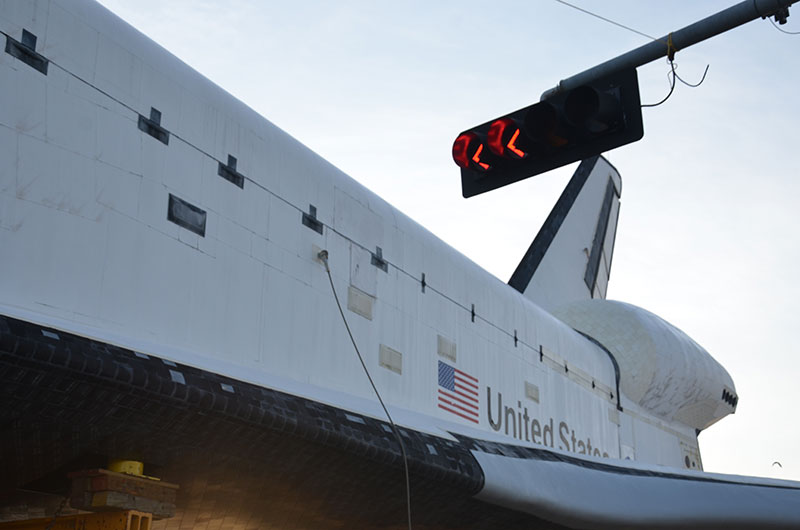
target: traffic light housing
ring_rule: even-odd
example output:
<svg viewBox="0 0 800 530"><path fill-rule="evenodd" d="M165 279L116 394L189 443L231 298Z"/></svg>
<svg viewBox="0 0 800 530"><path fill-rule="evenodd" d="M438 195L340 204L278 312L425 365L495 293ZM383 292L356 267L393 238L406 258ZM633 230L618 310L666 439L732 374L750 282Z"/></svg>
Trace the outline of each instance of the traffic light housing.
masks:
<svg viewBox="0 0 800 530"><path fill-rule="evenodd" d="M612 74L571 90L558 93L542 101L463 132L456 139L453 146L453 159L461 169L463 197L469 197L492 190L573 162L581 160L638 140L644 137L637 75L635 68Z"/></svg>

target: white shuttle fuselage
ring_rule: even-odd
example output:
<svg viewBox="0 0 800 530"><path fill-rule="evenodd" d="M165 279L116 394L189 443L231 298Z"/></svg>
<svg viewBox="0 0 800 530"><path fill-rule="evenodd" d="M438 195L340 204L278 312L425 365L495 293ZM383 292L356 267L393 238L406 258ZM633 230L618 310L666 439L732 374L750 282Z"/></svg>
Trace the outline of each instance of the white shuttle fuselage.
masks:
<svg viewBox="0 0 800 530"><path fill-rule="evenodd" d="M621 189L619 173L601 157L584 161L509 284L504 284L100 6L85 0L5 1L0 8L0 28L7 43L0 62L0 312L10 320L43 326L43 333L72 335L164 361L171 384L189 386L188 368L228 378L220 389L234 394L236 381L340 410L355 424L386 419L350 341L319 253L327 249L331 278L356 344L394 421L403 429L469 448L484 474L478 500L576 527L653 524L688 526L734 521L792 526L800 520L792 505L800 496L794 483L703 474L696 434L734 410L738 399L731 377L706 351L664 320L634 306L605 300ZM758 498L736 491L759 490ZM654 501L664 494L675 502ZM429 459L438 452L428 444Z"/></svg>

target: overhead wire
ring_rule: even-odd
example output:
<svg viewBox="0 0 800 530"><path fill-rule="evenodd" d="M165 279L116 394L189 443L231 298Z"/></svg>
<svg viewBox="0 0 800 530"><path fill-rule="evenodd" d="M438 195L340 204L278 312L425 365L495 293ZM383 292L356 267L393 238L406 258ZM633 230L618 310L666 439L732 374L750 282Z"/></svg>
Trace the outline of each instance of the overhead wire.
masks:
<svg viewBox="0 0 800 530"><path fill-rule="evenodd" d="M651 104L642 104L641 107L655 107L661 105L670 98L674 91L677 80L689 87L695 88L700 86L704 82L709 69L710 65L706 65L704 72L699 82L695 84L686 81L677 74L677 66L674 60L674 55L678 50L674 45L672 41L672 32L664 42L667 47L667 54L670 65L670 70L667 75L670 81L670 89L668 93L662 100L657 103ZM554 0L557 2L594 17L621 28L652 40L657 41L661 40L638 30L573 4L564 0ZM785 32L790 34L793 32Z"/></svg>
<svg viewBox="0 0 800 530"><path fill-rule="evenodd" d="M667 95L662 100L657 103L651 104L642 104L641 108L650 107L655 107L660 105L667 101L670 98L674 91L677 80L689 87L693 88L697 88L705 81L710 65L706 65L704 72L699 82L695 83L690 83L679 76L677 72L677 65L673 59L675 50L669 54L668 59L670 66L670 70L667 74L670 81L670 89Z"/></svg>
<svg viewBox="0 0 800 530"><path fill-rule="evenodd" d="M614 25L655 41L659 40L659 39L613 20L570 3L563 0L555 0L555 1L579 11Z"/></svg>
<svg viewBox="0 0 800 530"><path fill-rule="evenodd" d="M410 479L407 454L398 428L394 422L372 378L350 328L334 285L328 261L328 254L327 250L323 250L318 253L318 258L323 262L337 306L352 344L363 369L382 408L391 426L393 432L399 444L402 454L405 473L405 480L408 530L412 530L411 508Z"/></svg>
<svg viewBox="0 0 800 530"><path fill-rule="evenodd" d="M649 107L655 107L660 105L667 101L671 96L673 94L676 83L676 79L677 77L675 71L675 64L673 60L669 60L671 71L668 75L671 81L670 88L668 93L662 100L657 103L651 104L642 104L641 106L642 108ZM671 72L671 77L669 76Z"/></svg>
<svg viewBox="0 0 800 530"><path fill-rule="evenodd" d="M690 87L695 88L700 86L704 81L708 72L710 65L707 65L701 78L699 82L695 84L690 83L681 78L677 73L677 64L673 70L674 76L680 81L684 84Z"/></svg>

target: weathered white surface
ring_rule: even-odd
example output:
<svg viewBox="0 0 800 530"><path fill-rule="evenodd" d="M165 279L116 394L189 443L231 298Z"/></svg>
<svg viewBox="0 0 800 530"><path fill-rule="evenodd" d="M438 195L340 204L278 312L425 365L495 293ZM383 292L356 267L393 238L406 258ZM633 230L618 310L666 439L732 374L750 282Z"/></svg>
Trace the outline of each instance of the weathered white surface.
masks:
<svg viewBox="0 0 800 530"><path fill-rule="evenodd" d="M733 406L720 400L723 390L735 393L734 383L728 373L707 352L684 333L659 317L643 309L622 302L599 300L591 300L572 303L554 311L555 315L575 329L592 337L605 346L614 356L620 367L620 384L622 392L636 404L662 418L679 421L696 429L704 429L733 411Z"/></svg>
<svg viewBox="0 0 800 530"><path fill-rule="evenodd" d="M480 379L480 428L493 435L487 419L489 389L511 407L524 401L532 417L565 421L592 438L609 454L618 454L616 425L608 421L606 410L614 401L600 388L614 388L613 366L600 350L483 270L98 5L88 1L13 0L2 4L0 30L19 39L24 27L38 36L37 50L51 60L47 77L5 53L0 53L0 80L13 89L0 92L0 137L10 156L3 161L0 220L0 300L9 314L33 314L64 329L89 329L91 336L110 335L121 345L154 344L148 353L191 352L192 364L221 373L261 381L282 378L367 400L375 400L338 314L323 266L315 258L314 248L326 248L336 288L346 307L348 292L357 289L369 303L358 303L347 314L353 333L387 403L467 426L464 421L437 408L438 336L447 337L458 352L454 366ZM200 236L166 220L170 193L207 212L205 236ZM137 129L138 115L149 116L151 106L162 112L161 125L171 133L167 146ZM217 167L230 154L238 158L237 170L246 177L244 190L217 176ZM402 374L379 368L380 346L402 353ZM301 224L301 216L313 204L324 227L323 236ZM561 365L549 365L539 360L540 344L563 361ZM539 403L525 401L525 381L541 388ZM378 246L389 265L385 272L370 263ZM82 36L75 42L63 38L78 27ZM424 272L427 286L423 294L420 281Z"/></svg>
<svg viewBox="0 0 800 530"><path fill-rule="evenodd" d="M344 312L377 385L401 425L441 433L440 423L452 431L528 445L555 445L557 434L547 442L534 426L563 425L580 440L590 440L599 453L619 457L621 439L631 446L635 458L676 466L683 466L682 447L697 448L693 430L632 407L617 418L614 368L606 353L531 301L479 267L100 6L87 0L8 0L0 4L0 31L19 39L24 27L38 36L37 50L51 61L47 77L3 52L0 57L0 240L0 304L5 313L346 408L380 416L379 409L336 308L324 268L315 255L327 248L334 284L345 306L347 293L356 288L370 301ZM478 379L479 424L475 425L438 408L437 366L440 358ZM205 236L200 236L167 220L167 206L170 193L207 212ZM137 129L138 115L149 116L151 106L159 110L170 137L168 146ZM243 190L217 175L217 168L230 154L238 158L237 170L246 177ZM402 373L379 368L381 346L402 353ZM300 223L312 204L325 228L322 235ZM371 255L379 246L388 265L386 272L371 264ZM455 360L440 357L440 336L450 341ZM575 220L594 233L597 212ZM569 451L581 452L580 443L569 443ZM536 400L524 389L538 387Z"/></svg>

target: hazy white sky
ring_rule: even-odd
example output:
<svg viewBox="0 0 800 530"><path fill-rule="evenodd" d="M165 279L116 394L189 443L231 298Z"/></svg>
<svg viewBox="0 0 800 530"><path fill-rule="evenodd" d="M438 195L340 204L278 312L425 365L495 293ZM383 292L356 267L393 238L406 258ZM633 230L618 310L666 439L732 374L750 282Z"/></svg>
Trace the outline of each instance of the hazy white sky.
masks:
<svg viewBox="0 0 800 530"><path fill-rule="evenodd" d="M367 1L101 0L111 10L504 281L509 278L576 166L570 166L476 198L461 199L459 172L450 157L452 142L460 131L531 103L560 80L649 41L552 0ZM800 149L797 144L800 35L783 34L761 19L676 54L679 74L689 82L698 82L706 65L711 65L704 84L694 89L678 84L672 97L662 106L644 110L645 139L606 154L623 176L622 208L608 296L649 309L685 331L712 354L732 374L740 399L737 412L700 435L703 461L708 471L800 479L800 347L800 288L798 282L800 258ZM732 0L668 2L652 0L571 0L576 4L657 38L736 3ZM642 103L657 102L668 92L668 64L661 60L639 69ZM795 8L784 30L800 31L800 7Z"/></svg>

